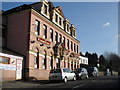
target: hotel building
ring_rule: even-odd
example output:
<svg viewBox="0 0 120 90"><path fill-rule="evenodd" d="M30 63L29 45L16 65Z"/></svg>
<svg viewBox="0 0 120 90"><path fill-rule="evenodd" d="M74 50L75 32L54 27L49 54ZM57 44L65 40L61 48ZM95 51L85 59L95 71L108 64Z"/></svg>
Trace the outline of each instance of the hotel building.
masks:
<svg viewBox="0 0 120 90"><path fill-rule="evenodd" d="M27 5L25 4L21 6L5 11L3 14L6 18L7 22L6 25L7 29L5 29L6 35L5 47L18 53L19 53L24 56L23 65L23 70L22 68L23 74L23 78L33 79L34 78L39 80L44 79L48 79L49 73L50 70L54 68L69 68L73 70L80 67L80 62L79 58L80 54L79 55L80 49L80 43L76 38L76 29L74 25L70 24L69 20L65 17L60 6L56 7L54 7L53 3L46 0L41 1L43 2L39 2Z"/></svg>

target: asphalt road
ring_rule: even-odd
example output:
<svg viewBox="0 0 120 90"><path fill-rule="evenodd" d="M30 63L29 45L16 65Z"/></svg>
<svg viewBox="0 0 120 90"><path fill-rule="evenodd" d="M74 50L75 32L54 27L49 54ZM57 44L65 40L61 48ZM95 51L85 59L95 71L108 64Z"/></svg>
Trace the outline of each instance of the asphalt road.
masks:
<svg viewBox="0 0 120 90"><path fill-rule="evenodd" d="M120 76L101 76L97 77L91 77L87 79L82 80L70 81L66 82L68 83L58 82L49 82L42 84L37 83L33 84L30 84L30 86L27 82L26 85L22 84L22 83L17 85L17 84L16 82L16 87L15 86L14 84L13 88L16 88L17 88L18 86L18 89L21 84L21 88L39 88L39 90L46 89L51 89L49 90L56 89L54 90L65 88L65 89L69 88L75 90L73 89L91 88L120 88ZM5 88L6 87L7 89L7 86L3 87ZM12 84L11 85L12 87Z"/></svg>
<svg viewBox="0 0 120 90"><path fill-rule="evenodd" d="M100 76L98 77L91 77L88 79L83 80L69 81L66 83L58 82L54 82L43 85L39 87L34 87L37 88L55 88L53 89L57 88L55 89L64 88L76 89L81 88L120 88L120 80L119 82L120 78L120 77L116 76Z"/></svg>

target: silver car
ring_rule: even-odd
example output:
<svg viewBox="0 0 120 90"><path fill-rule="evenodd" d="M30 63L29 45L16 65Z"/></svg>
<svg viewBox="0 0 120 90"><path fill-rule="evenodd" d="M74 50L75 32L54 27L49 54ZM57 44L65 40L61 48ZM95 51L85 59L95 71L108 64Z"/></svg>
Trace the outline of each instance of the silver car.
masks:
<svg viewBox="0 0 120 90"><path fill-rule="evenodd" d="M80 80L84 79L87 79L88 77L88 73L86 69L84 68L79 68L75 70L75 72L77 79L82 79Z"/></svg>
<svg viewBox="0 0 120 90"><path fill-rule="evenodd" d="M89 76L98 77L99 76L99 72L97 68L98 67L89 67L87 68L88 74Z"/></svg>
<svg viewBox="0 0 120 90"><path fill-rule="evenodd" d="M65 82L65 83L69 80L76 80L76 76L74 72L67 68L59 68L55 69L52 69L50 72L49 77L49 81L57 80L61 80Z"/></svg>

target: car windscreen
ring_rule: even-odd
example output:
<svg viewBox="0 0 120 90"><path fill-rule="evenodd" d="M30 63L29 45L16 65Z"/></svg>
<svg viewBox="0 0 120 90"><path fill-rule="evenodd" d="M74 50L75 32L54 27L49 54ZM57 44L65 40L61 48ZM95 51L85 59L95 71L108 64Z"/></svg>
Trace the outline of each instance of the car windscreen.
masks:
<svg viewBox="0 0 120 90"><path fill-rule="evenodd" d="M94 71L94 68L92 67L87 68L88 71Z"/></svg>
<svg viewBox="0 0 120 90"><path fill-rule="evenodd" d="M78 68L80 69L76 69L75 72L76 73L81 72L82 68Z"/></svg>
<svg viewBox="0 0 120 90"><path fill-rule="evenodd" d="M52 73L61 73L61 69L53 69L49 72Z"/></svg>

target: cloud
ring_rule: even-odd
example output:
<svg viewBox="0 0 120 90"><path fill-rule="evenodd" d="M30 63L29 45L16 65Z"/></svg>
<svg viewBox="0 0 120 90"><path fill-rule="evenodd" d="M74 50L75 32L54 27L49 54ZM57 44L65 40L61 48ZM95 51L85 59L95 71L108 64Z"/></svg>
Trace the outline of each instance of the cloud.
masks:
<svg viewBox="0 0 120 90"><path fill-rule="evenodd" d="M106 27L110 25L110 22L105 22L107 23L103 24L103 27Z"/></svg>

